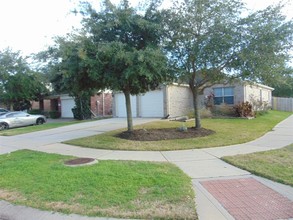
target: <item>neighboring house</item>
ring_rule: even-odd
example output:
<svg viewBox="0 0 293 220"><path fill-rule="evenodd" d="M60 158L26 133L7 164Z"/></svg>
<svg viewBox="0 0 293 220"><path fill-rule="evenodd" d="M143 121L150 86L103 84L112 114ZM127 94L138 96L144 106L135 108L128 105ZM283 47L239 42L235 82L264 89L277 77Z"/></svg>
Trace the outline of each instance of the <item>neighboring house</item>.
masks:
<svg viewBox="0 0 293 220"><path fill-rule="evenodd" d="M31 101L32 109L39 109L45 112L49 112L54 111L61 112L61 105L60 96L58 95L54 96L49 96L44 99L40 101Z"/></svg>
<svg viewBox="0 0 293 220"><path fill-rule="evenodd" d="M192 111L193 111L193 103L192 94L188 85L170 84L172 85L161 86L159 89L135 96L131 96L132 117L164 117L168 115L171 117L175 117L185 115ZM269 106L271 106L272 92L274 88L258 84L241 83L232 85L226 84L216 84L212 87L206 88L200 98L200 103L203 107L206 98L212 95L215 106L224 103L233 106L242 102L267 102ZM113 106L113 117L126 117L126 110L124 93L114 93Z"/></svg>
<svg viewBox="0 0 293 220"><path fill-rule="evenodd" d="M32 102L32 109L41 109L45 111L45 112L56 111L60 112L61 118L73 118L73 114L72 110L75 106L75 102L73 97L72 97L67 94L63 94L61 95L48 97L41 102ZM108 91L104 92L99 95L92 96L90 101L91 109L92 113L96 115L97 116L107 116L112 115L112 92Z"/></svg>

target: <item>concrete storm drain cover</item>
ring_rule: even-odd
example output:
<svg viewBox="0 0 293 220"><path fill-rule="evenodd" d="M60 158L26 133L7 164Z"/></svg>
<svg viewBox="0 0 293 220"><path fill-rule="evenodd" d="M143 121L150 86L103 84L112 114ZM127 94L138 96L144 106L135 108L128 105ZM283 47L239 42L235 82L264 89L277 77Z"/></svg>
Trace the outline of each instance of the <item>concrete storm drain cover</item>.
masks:
<svg viewBox="0 0 293 220"><path fill-rule="evenodd" d="M79 166L90 165L94 164L98 162L98 160L91 158L75 158L77 159L68 160L63 163L67 166Z"/></svg>

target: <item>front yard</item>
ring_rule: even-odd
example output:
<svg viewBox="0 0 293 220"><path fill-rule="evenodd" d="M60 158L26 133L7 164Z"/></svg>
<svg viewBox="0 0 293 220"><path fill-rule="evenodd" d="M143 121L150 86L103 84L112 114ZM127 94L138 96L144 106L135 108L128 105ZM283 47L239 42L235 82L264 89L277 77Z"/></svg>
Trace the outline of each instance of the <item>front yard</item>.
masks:
<svg viewBox="0 0 293 220"><path fill-rule="evenodd" d="M277 150L273 150L264 152L260 152L249 154L225 157L222 159L235 166L239 167L257 175L282 183L293 186L293 144L287 147Z"/></svg>
<svg viewBox="0 0 293 220"><path fill-rule="evenodd" d="M6 130L1 130L0 133L1 136L11 136L23 134L39 131L51 129L69 125L77 123L80 123L80 121L73 120L71 121L61 122L47 123L40 125L36 125L24 127L14 128Z"/></svg>
<svg viewBox="0 0 293 220"><path fill-rule="evenodd" d="M89 148L119 150L141 150L146 151L150 150L154 151L191 149L224 146L248 142L257 138L269 131L278 123L291 115L291 113L274 111L269 111L269 113L250 120L237 118L233 119L202 119L202 126L207 129L213 130L215 133L209 136L183 139L152 141L137 141L122 139L115 136L124 130L118 130L90 137L72 140L65 143ZM151 129L173 128L175 130L185 124L188 128L194 126L193 121L185 122L187 123L162 120L160 121L154 122L135 127L135 129L143 129L146 133Z"/></svg>
<svg viewBox="0 0 293 220"><path fill-rule="evenodd" d="M74 167L65 166L64 162L74 157L43 153L32 151L23 150L0 156L0 198L10 202L40 209L92 216L101 216L123 218L161 219L197 219L193 190L190 178L174 165L167 163L139 162L129 161L100 161L96 164L88 166ZM129 141L115 136L123 130L114 131L91 137L69 141L66 143L87 147L108 149L143 150L167 150L214 147L242 143L255 139L269 131L279 122L288 117L291 113L272 111L253 120L237 119L206 119L202 120L203 127L214 131L214 134L204 137L156 141ZM261 176L293 186L293 144L283 149L278 150L223 158L227 162ZM147 131L156 128L177 128L182 126L182 122L159 121L136 127ZM187 126L193 126L193 122L187 122Z"/></svg>
<svg viewBox="0 0 293 220"><path fill-rule="evenodd" d="M197 219L194 200L194 193L191 183L191 179L178 168L174 165L167 163L133 162L131 161L100 161L94 165L77 167L70 167L63 165L66 160L73 159L71 157L24 150L4 155L0 155L0 198L13 203L24 205L40 209L94 216L105 216L125 218L160 219Z"/></svg>

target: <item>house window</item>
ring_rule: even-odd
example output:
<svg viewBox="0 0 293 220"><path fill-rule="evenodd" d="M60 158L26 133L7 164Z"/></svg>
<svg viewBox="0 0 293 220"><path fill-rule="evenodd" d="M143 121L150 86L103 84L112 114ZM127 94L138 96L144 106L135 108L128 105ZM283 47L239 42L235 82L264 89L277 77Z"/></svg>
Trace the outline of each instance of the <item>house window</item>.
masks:
<svg viewBox="0 0 293 220"><path fill-rule="evenodd" d="M213 89L214 95L214 103L215 105L219 105L223 103L230 104L234 104L234 91L233 87L223 87L219 88L215 88Z"/></svg>

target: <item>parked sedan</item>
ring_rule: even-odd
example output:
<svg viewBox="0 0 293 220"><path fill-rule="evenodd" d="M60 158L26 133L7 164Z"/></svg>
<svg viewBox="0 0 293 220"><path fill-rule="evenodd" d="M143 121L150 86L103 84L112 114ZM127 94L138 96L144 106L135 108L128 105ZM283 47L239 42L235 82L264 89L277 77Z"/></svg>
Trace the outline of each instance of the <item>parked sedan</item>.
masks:
<svg viewBox="0 0 293 220"><path fill-rule="evenodd" d="M38 125L42 124L46 122L46 117L43 115L32 115L25 112L24 112L18 111L20 112L9 112L0 115L0 130L3 130L11 128L18 127L33 125Z"/></svg>
<svg viewBox="0 0 293 220"><path fill-rule="evenodd" d="M6 113L10 111L3 108L0 108L0 113Z"/></svg>

